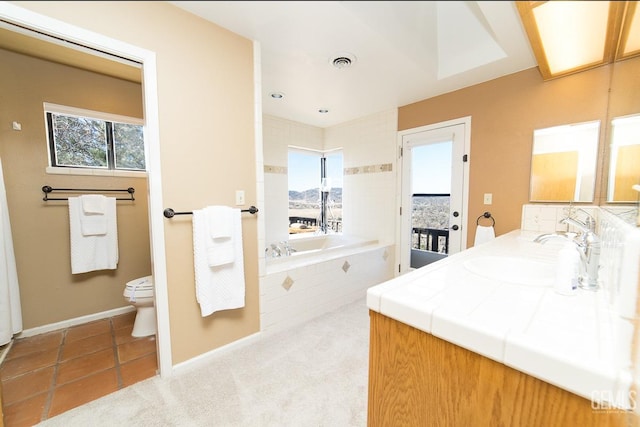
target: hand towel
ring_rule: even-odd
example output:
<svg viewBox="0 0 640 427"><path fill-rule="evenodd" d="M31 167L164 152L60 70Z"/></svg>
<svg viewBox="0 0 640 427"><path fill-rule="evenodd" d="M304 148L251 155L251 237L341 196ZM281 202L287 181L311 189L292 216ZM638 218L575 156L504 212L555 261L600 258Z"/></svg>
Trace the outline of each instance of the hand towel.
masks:
<svg viewBox="0 0 640 427"><path fill-rule="evenodd" d="M104 235L107 233L107 218L105 214L105 210L107 205L107 197L100 195L81 195L80 197L82 208L80 215L81 231L83 236Z"/></svg>
<svg viewBox="0 0 640 427"><path fill-rule="evenodd" d="M81 196L83 212L86 214L97 214L104 215L106 207L106 202L107 198L102 195L83 195Z"/></svg>
<svg viewBox="0 0 640 427"><path fill-rule="evenodd" d="M118 256L116 198L108 198L105 202L105 211L103 215L106 222L106 233L85 235L82 232L82 219L84 213L80 197L69 197L68 201L69 205L71 260L72 275L91 271L117 268ZM95 224L85 223L90 227Z"/></svg>
<svg viewBox="0 0 640 427"><path fill-rule="evenodd" d="M209 237L206 241L207 261L210 267L225 265L233 262L235 258L235 249L233 232L234 226L234 209L226 206L212 206L204 208L204 214Z"/></svg>
<svg viewBox="0 0 640 427"><path fill-rule="evenodd" d="M217 311L245 307L245 285L243 255L241 213L239 209L233 209L232 216L232 237L234 241L234 262L218 266L209 266L207 246L210 240L209 221L204 209L193 211L193 229L194 263L196 297L200 307L202 318Z"/></svg>
<svg viewBox="0 0 640 427"><path fill-rule="evenodd" d="M487 226L477 225L476 233L475 235L474 246L478 246L480 244L485 243L495 238L495 232L493 226Z"/></svg>
<svg viewBox="0 0 640 427"><path fill-rule="evenodd" d="M212 239L225 238L231 238L233 231L233 208L226 206L211 206L204 208L207 215L210 235Z"/></svg>

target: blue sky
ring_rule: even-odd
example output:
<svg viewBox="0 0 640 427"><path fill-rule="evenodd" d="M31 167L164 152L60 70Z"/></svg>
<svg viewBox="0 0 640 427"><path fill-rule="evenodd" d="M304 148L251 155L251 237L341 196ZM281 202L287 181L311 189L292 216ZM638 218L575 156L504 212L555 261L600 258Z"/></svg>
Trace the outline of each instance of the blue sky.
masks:
<svg viewBox="0 0 640 427"><path fill-rule="evenodd" d="M417 146L412 148L412 193L450 193L451 189L451 160L452 142L443 142Z"/></svg>
<svg viewBox="0 0 640 427"><path fill-rule="evenodd" d="M311 153L307 154L302 152L290 151L289 154L288 173L289 179L289 190L302 191L319 187L320 183L320 157L319 153ZM343 169L342 156L334 154L327 154L327 176L331 178L331 186L335 188L342 187L342 179Z"/></svg>
<svg viewBox="0 0 640 427"><path fill-rule="evenodd" d="M443 142L441 143L434 143L417 146L412 148L412 193L450 193L451 187L451 156L452 142ZM290 151L288 164L289 190L302 191L319 187L320 179L320 153ZM331 186L335 188L342 187L343 164L341 160L341 155L335 154L327 154L327 173L331 180Z"/></svg>

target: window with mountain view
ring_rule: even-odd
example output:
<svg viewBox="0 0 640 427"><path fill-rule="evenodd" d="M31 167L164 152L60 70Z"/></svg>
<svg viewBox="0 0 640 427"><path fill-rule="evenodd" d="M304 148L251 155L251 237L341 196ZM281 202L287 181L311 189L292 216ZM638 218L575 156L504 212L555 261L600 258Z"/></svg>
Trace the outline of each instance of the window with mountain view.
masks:
<svg viewBox="0 0 640 427"><path fill-rule="evenodd" d="M297 148L290 148L288 160L289 218L289 225L290 234L309 233L329 233L342 231L342 193L343 171L343 157L341 151L322 152Z"/></svg>

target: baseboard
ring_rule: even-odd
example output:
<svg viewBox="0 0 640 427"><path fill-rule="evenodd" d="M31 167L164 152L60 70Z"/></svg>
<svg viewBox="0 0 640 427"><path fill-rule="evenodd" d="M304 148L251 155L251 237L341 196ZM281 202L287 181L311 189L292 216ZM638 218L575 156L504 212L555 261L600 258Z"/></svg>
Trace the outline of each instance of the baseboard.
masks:
<svg viewBox="0 0 640 427"><path fill-rule="evenodd" d="M74 326L123 314L137 310L134 306L130 305L128 306L114 309L92 314L66 320L33 328L27 329L14 336L15 339L24 338Z"/></svg>
<svg viewBox="0 0 640 427"><path fill-rule="evenodd" d="M262 332L258 332L253 334L232 342L223 346L202 354L183 362L177 364L172 367L172 375L185 372L201 367L209 362L214 357L227 352L233 349L239 348L253 343L263 336Z"/></svg>

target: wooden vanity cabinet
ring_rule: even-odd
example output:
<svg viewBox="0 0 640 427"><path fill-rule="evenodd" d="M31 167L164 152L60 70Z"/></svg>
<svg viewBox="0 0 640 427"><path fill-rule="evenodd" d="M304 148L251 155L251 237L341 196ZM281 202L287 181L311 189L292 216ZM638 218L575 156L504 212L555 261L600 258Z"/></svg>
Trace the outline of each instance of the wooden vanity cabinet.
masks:
<svg viewBox="0 0 640 427"><path fill-rule="evenodd" d="M638 427L638 418L631 412L592 407L591 401L490 359L370 310L370 338L368 404L368 427L428 427L432 426L455 427L526 427Z"/></svg>

